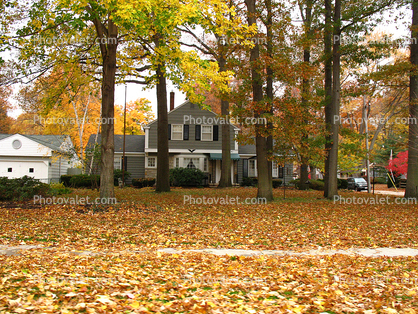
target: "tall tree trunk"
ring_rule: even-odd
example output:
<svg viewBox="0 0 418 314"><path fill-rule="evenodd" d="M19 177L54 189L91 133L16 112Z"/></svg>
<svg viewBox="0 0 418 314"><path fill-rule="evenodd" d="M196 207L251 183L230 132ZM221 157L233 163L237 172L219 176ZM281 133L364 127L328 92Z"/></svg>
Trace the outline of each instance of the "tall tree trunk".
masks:
<svg viewBox="0 0 418 314"><path fill-rule="evenodd" d="M338 149L338 119L335 119L339 113L340 68L340 42L339 38L340 34L340 26L341 4L340 0L336 0L334 8L334 27L332 27L331 17L332 13L331 0L325 0L325 88L325 108L326 138L326 142L325 147L326 151L325 170L325 181L324 196L331 199L338 194L337 185ZM332 34L337 35L332 46Z"/></svg>
<svg viewBox="0 0 418 314"><path fill-rule="evenodd" d="M157 111L158 120L157 131L158 135L157 142L157 171L156 192L170 192L169 171L169 152L168 129L167 95L166 86L166 79L165 74L163 70L163 65L158 65L156 72L158 81L157 86Z"/></svg>
<svg viewBox="0 0 418 314"><path fill-rule="evenodd" d="M257 161L258 181L258 192L257 196L260 198L264 198L268 201L273 201L272 183L268 174L269 169L268 162L267 141L265 135L266 124L257 123L255 127L255 132ZM263 99L263 94L262 79L259 68L257 64L260 58L259 43L256 41L250 53L251 74L253 97L253 101L255 105L259 105ZM246 0L248 25L251 26L256 24L256 9L255 0ZM259 118L263 115L264 111L256 109L255 118Z"/></svg>
<svg viewBox="0 0 418 314"><path fill-rule="evenodd" d="M413 67L413 72L410 77L410 92L409 115L410 119L409 128L408 155L407 183L404 198L418 198L418 122L417 124L418 116L418 75L416 74L418 63L418 45L415 41L418 37L418 0L413 0L412 5L413 16L412 18L411 37L415 40L411 40L410 49L411 50L410 61Z"/></svg>
<svg viewBox="0 0 418 314"><path fill-rule="evenodd" d="M111 19L107 21L107 33L104 32L105 27L100 20L96 19L94 23L99 40L103 66L102 93L102 103L101 142L100 180L100 198L105 199L114 198L114 102L115 86L116 64L116 59L118 43L118 29Z"/></svg>
<svg viewBox="0 0 418 314"><path fill-rule="evenodd" d="M316 167L312 165L310 165L310 171L311 179L313 180L317 180Z"/></svg>
<svg viewBox="0 0 418 314"><path fill-rule="evenodd" d="M230 133L230 124L224 123L222 126L222 158L221 175L219 184L218 188L232 187L231 174L231 163L232 165L231 156ZM221 114L224 119L227 120L229 116L229 103L227 100L221 99ZM226 61L224 55L220 56L218 61L219 67L220 72L226 72ZM223 94L221 97L224 98Z"/></svg>
<svg viewBox="0 0 418 314"><path fill-rule="evenodd" d="M335 38L340 38L341 34L341 0L335 0L334 11L334 20L333 33L334 37L333 48L333 75L332 98L332 107L331 109L332 115L331 133L330 137L332 144L329 153L329 165L328 192L327 198L332 199L338 194L338 182L337 178L338 172L338 158L339 124L339 120L335 117L339 117L340 105L340 90L341 86L340 73L341 69L340 40L335 40Z"/></svg>
<svg viewBox="0 0 418 314"><path fill-rule="evenodd" d="M273 87L273 80L274 72L272 67L273 57L273 17L272 0L267 0L265 1L267 12L267 21L266 25L267 33L267 49L268 61L266 71L266 91L267 101L269 104L269 118L272 119L274 114L273 109L274 92ZM266 141L268 158L268 172L269 180L272 185L272 163L271 159L273 155L273 150L274 146L273 141L273 124L271 120L269 120L267 125L268 131L268 136Z"/></svg>
<svg viewBox="0 0 418 314"><path fill-rule="evenodd" d="M312 0L306 1L305 18L304 22L305 26L305 33L307 41L306 46L304 47L303 60L307 68L310 64L311 52L311 44L310 42L312 34L311 28L312 20ZM309 157L304 149L301 155L300 180L299 188L302 190L307 190L309 187L308 181L309 175L308 169ZM310 80L305 75L302 82L302 95L301 99L302 107L308 109L309 101L308 97L310 90ZM308 139L308 134L304 134L302 138L302 144L305 146Z"/></svg>

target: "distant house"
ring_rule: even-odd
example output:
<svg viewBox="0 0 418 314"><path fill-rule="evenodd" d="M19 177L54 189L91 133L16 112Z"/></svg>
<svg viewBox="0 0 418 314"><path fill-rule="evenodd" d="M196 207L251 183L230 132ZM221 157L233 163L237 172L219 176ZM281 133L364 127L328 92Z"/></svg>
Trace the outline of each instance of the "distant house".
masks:
<svg viewBox="0 0 418 314"><path fill-rule="evenodd" d="M256 154L256 145L240 145L239 148L240 161L238 165L238 181L241 182L244 177L257 177L258 173L257 161ZM278 179L283 180L286 184L294 179L293 166L292 162L284 165L286 166L279 166L276 162L272 162L272 179Z"/></svg>
<svg viewBox="0 0 418 314"><path fill-rule="evenodd" d="M222 160L222 120L213 112L202 109L196 104L187 101L174 109L173 103L168 114L169 160L170 168L180 167L189 168L197 168L208 174L210 184L218 184L220 180ZM125 169L131 173L131 178L156 178L157 164L157 145L158 137L156 119L145 127L145 135L126 135L125 154ZM231 158L232 162L231 177L233 184L240 184L244 177L257 177L257 167L255 145L239 145L235 138L240 129L231 123L229 129L231 141ZM273 163L273 178L285 178L287 182L293 179L293 164L287 164L285 168ZM115 156L114 163L115 169L122 169L123 142L123 135L115 135ZM95 143L100 144L100 136L91 135L86 149L93 148Z"/></svg>
<svg viewBox="0 0 418 314"><path fill-rule="evenodd" d="M40 180L45 183L58 182L61 175L67 174L67 169L71 168L76 161L72 155L73 145L69 136L51 135L32 135L10 134L0 134L0 177L17 178L22 177L26 175Z"/></svg>
<svg viewBox="0 0 418 314"><path fill-rule="evenodd" d="M125 158L124 162L125 168L130 174L130 176L126 182L130 184L133 178L145 178L145 154L144 150L145 146L145 135L125 135ZM98 161L91 160L91 152L97 144L100 145L101 141L101 134L97 135L91 135L86 147L86 155L89 160L87 169L88 168L92 167L92 173L98 173ZM114 145L115 149L114 154L114 169L122 169L123 151L123 135L114 135ZM90 169L87 170L88 173Z"/></svg>

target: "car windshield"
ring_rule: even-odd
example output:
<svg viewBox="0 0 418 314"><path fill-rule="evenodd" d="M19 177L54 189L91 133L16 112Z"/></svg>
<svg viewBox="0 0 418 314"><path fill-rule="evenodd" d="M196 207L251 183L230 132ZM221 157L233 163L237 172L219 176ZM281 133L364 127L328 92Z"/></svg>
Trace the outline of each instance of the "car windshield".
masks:
<svg viewBox="0 0 418 314"><path fill-rule="evenodd" d="M354 179L356 183L368 183L364 180L366 179L360 178L356 178Z"/></svg>

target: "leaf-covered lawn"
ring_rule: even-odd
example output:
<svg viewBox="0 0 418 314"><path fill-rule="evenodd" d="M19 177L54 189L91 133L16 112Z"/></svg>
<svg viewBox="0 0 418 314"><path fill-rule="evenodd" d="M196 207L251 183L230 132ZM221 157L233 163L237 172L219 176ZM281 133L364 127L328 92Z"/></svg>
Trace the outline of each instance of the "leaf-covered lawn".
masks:
<svg viewBox="0 0 418 314"><path fill-rule="evenodd" d="M155 251L165 247L189 249L202 248L285 249L304 251L320 246L326 248L377 247L406 247L417 248L417 205L341 205L321 199L321 192L286 190L287 200L282 200L283 190L275 190L277 201L268 205L197 205L183 204L184 194L195 197L256 197L256 188L174 190L170 193L157 195L150 189L136 189L116 190L119 203L106 212L94 211L90 207L67 205L50 205L28 209L30 204L15 206L0 203L0 227L0 245L37 244L46 248L25 251L19 256L0 256L0 313L149 313L414 313L418 307L418 262L416 258L367 258L341 255L314 257L250 257L220 256L198 253L166 254ZM98 197L97 191L77 190L63 197ZM70 252L85 250L104 253L96 256L77 256ZM365 196L365 193L344 192L342 197Z"/></svg>
<svg viewBox="0 0 418 314"><path fill-rule="evenodd" d="M249 188L215 189L196 189L192 190L176 189L170 193L157 195L150 189L116 189L118 203L106 212L94 212L91 207L66 205L47 205L40 208L24 209L0 208L0 244L16 245L23 241L27 244L38 244L89 250L101 249L126 250L133 248L142 250L167 247L186 248L199 248L282 249L302 250L321 247L340 248L361 247L405 247L418 248L418 205L341 205L321 198L322 194L316 191L304 192L292 190L286 190L287 199L283 201L283 190L276 190L275 194L277 201L268 205L197 205L183 204L184 196L222 198L239 196L242 201L248 197L256 197L256 189ZM77 190L64 198L89 196L91 200L98 197L98 192L89 190ZM366 193L342 192L343 197L365 197Z"/></svg>

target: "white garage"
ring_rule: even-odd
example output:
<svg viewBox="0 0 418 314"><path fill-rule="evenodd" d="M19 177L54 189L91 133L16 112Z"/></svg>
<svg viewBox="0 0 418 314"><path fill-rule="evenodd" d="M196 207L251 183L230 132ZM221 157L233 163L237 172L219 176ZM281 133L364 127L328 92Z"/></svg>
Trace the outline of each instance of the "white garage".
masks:
<svg viewBox="0 0 418 314"><path fill-rule="evenodd" d="M72 147L72 142L68 136L48 135L40 135L0 134L0 177L17 178L27 175L46 183L54 182L58 182L61 175L67 174L67 169L72 166L71 156L69 153Z"/></svg>

